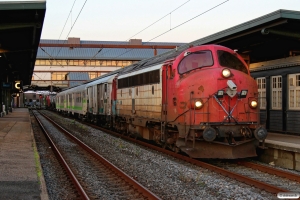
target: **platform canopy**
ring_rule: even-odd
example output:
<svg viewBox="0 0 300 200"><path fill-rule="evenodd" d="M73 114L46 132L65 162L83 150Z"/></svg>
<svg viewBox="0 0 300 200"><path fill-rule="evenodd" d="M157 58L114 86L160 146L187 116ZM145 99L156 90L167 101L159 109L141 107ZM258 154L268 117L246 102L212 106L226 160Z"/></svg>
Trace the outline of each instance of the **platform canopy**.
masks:
<svg viewBox="0 0 300 200"><path fill-rule="evenodd" d="M21 80L25 86L31 83L37 52L44 20L46 8L46 0L36 0L34 1L0 1L0 67L1 71L0 74L0 80L3 82L13 82L17 80Z"/></svg>
<svg viewBox="0 0 300 200"><path fill-rule="evenodd" d="M252 20L230 28L208 36L179 47L179 49L184 49L189 46L193 46L207 44L217 44L225 46L235 50L244 57L248 64L272 60L283 58L295 55L300 55L300 11L282 10L278 10L273 12Z"/></svg>

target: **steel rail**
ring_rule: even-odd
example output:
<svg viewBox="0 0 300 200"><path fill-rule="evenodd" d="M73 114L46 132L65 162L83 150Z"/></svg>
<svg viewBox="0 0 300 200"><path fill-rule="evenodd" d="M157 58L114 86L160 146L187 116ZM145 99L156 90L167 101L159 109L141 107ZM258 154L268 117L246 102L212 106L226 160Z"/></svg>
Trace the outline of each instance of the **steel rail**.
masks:
<svg viewBox="0 0 300 200"><path fill-rule="evenodd" d="M39 114L43 115L46 118L55 126L65 133L71 138L80 146L88 152L93 156L99 161L102 163L121 177L127 182L133 186L142 194L149 199L161 199L153 193L142 185L129 176L124 172L113 164L99 154L85 144L77 138L71 134L71 133L55 122L52 119L45 115L41 113Z"/></svg>
<svg viewBox="0 0 300 200"><path fill-rule="evenodd" d="M289 179L295 181L300 182L300 175L285 171L274 168L267 166L254 163L245 161L243 161L240 160L235 162L239 165L241 165L254 169L271 174L281 177Z"/></svg>
<svg viewBox="0 0 300 200"><path fill-rule="evenodd" d="M109 133L118 137L120 137L143 146L145 146L149 148L163 153L171 156L178 159L182 160L200 167L208 169L222 175L236 180L255 187L266 191L274 194L278 194L280 192L288 192L288 190L271 185L267 183L261 182L252 178L236 173L227 170L195 159L175 153L171 151L146 143L142 141L122 135L113 131L102 128L95 125L90 124L86 123L89 126L91 126L95 128Z"/></svg>
<svg viewBox="0 0 300 200"><path fill-rule="evenodd" d="M34 112L33 113L33 114L38 122L44 133L52 148L52 149L56 155L58 159L59 160L60 160L63 166L70 177L72 181L77 189L77 190L82 198L83 199L89 200L90 199L83 188L70 168L60 152L56 146L53 141L50 137L47 131L40 120L38 118Z"/></svg>

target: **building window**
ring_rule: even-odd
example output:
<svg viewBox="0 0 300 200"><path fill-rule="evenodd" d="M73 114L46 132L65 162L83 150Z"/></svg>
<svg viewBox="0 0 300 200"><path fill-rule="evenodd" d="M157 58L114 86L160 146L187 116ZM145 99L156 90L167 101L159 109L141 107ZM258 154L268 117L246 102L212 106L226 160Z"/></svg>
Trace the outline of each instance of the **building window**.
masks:
<svg viewBox="0 0 300 200"><path fill-rule="evenodd" d="M92 79L99 77L101 73L97 72L89 72L89 78Z"/></svg>
<svg viewBox="0 0 300 200"><path fill-rule="evenodd" d="M51 80L65 80L67 73L68 72L53 72L51 76Z"/></svg>
<svg viewBox="0 0 300 200"><path fill-rule="evenodd" d="M272 76L271 79L271 88L272 104L272 109L282 109L282 76Z"/></svg>
<svg viewBox="0 0 300 200"><path fill-rule="evenodd" d="M260 109L266 109L266 78L262 77L263 78L258 78L256 79L258 87L259 99L259 103Z"/></svg>
<svg viewBox="0 0 300 200"><path fill-rule="evenodd" d="M52 59L48 59L46 60L36 60L35 65L57 66L115 66L124 67L132 64L138 61L131 61L113 60L60 60Z"/></svg>
<svg viewBox="0 0 300 200"><path fill-rule="evenodd" d="M290 74L289 77L289 109L296 110L300 110L300 74Z"/></svg>

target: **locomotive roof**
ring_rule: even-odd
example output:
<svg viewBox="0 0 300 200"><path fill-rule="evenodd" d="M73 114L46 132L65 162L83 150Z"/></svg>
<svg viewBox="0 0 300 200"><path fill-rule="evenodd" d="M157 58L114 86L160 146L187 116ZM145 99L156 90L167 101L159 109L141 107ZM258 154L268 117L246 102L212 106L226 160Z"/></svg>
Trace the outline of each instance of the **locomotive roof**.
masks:
<svg viewBox="0 0 300 200"><path fill-rule="evenodd" d="M87 83L86 86L87 87L98 84L106 82L113 77L114 77L114 74L110 74L110 75L103 77L100 79L98 79L94 81Z"/></svg>
<svg viewBox="0 0 300 200"><path fill-rule="evenodd" d="M163 54L159 55L156 56L151 58L145 59L137 63L131 65L125 68L123 69L125 70L120 71L120 74L125 74L129 73L146 68L151 67L164 62L165 61L174 59L176 57L191 46L193 45L184 45L184 47L183 48L179 48L176 50L172 50ZM218 45L210 44L216 46L221 46L219 45Z"/></svg>
<svg viewBox="0 0 300 200"><path fill-rule="evenodd" d="M120 74L125 74L133 71L140 70L145 68L150 67L154 65L159 64L167 60L169 60L173 59L181 53L181 52L185 50L186 49L182 49L179 51L173 50L169 51L166 53L153 57L146 59L143 60L133 64L129 66L124 68L125 69L121 71Z"/></svg>

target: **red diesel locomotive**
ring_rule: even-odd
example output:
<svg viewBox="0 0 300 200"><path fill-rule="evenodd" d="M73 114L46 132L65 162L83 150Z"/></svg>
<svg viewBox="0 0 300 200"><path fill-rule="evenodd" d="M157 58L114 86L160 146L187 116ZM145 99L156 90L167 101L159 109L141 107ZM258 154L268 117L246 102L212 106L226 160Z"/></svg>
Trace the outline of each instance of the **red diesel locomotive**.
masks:
<svg viewBox="0 0 300 200"><path fill-rule="evenodd" d="M130 67L121 72L118 76L117 99L116 128L121 127L128 132L139 135L146 139L153 140L174 150L178 148L192 157L199 158L239 158L256 156L256 146L267 137L267 131L259 123L258 90L256 82L250 75L248 67L242 58L233 50L217 45L204 45L186 49L180 53L176 52L167 56L155 57L146 61L141 61L139 65Z"/></svg>

